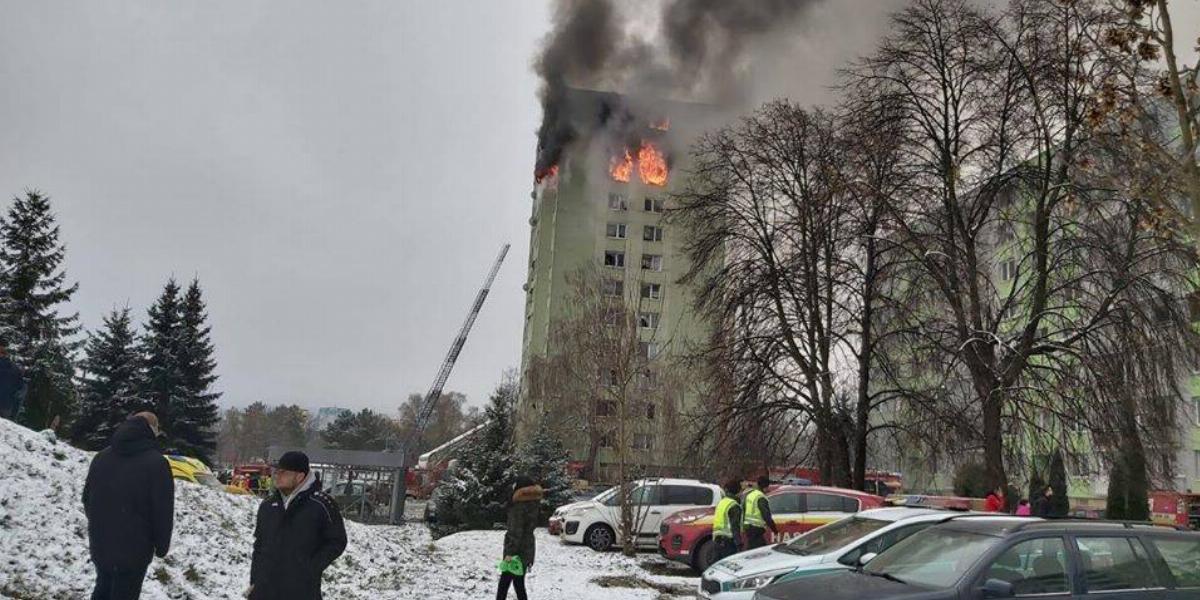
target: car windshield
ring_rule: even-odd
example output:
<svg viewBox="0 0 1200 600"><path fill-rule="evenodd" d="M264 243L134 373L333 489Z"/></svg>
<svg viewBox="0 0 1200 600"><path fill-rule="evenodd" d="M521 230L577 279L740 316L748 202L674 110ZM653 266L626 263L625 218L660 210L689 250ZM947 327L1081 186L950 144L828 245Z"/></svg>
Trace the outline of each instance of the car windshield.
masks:
<svg viewBox="0 0 1200 600"><path fill-rule="evenodd" d="M620 487L612 487L596 496L592 500L599 503L604 503L610 498L616 494L619 488Z"/></svg>
<svg viewBox="0 0 1200 600"><path fill-rule="evenodd" d="M855 516L842 519L814 530L786 544L780 545L777 549L786 553L802 555L825 554L841 548L890 524L886 521Z"/></svg>
<svg viewBox="0 0 1200 600"><path fill-rule="evenodd" d="M948 588L953 586L959 579L983 554L1000 541L997 537L937 527L933 527L917 533L894 545L872 560L864 570L868 574L886 576L903 582L937 588Z"/></svg>
<svg viewBox="0 0 1200 600"><path fill-rule="evenodd" d="M196 472L194 476L197 482L203 485L211 487L223 487L218 478L214 474L203 472Z"/></svg>

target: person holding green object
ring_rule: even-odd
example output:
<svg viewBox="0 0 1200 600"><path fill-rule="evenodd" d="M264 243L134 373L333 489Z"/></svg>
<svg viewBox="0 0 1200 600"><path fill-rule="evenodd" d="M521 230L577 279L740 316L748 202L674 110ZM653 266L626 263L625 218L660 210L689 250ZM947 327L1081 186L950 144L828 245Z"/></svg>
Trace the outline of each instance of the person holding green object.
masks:
<svg viewBox="0 0 1200 600"><path fill-rule="evenodd" d="M497 600L507 600L509 586L515 588L518 600L527 600L525 585L525 576L532 567L535 559L535 547L534 530L537 526L541 499L543 495L543 489L527 476L518 476L515 481L514 491L508 513L507 530L504 540L503 559L499 566L501 576L497 593Z"/></svg>

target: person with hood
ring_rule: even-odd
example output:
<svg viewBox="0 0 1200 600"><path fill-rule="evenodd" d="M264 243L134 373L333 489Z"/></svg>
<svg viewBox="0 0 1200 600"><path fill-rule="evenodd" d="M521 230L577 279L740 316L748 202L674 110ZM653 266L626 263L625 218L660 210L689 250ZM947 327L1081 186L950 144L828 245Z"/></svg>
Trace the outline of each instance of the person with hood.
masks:
<svg viewBox="0 0 1200 600"><path fill-rule="evenodd" d="M158 418L151 412L141 412L132 416L117 428L108 447L93 457L85 482L82 499L88 523L89 549L98 575L91 600L129 600L139 598L144 578L153 556L165 557L169 549L173 528L174 481L168 464L155 439L160 435Z"/></svg>
<svg viewBox="0 0 1200 600"><path fill-rule="evenodd" d="M256 519L249 590L246 596L251 600L321 600L322 573L346 550L347 542L343 519L335 500L315 486L317 479L311 471L307 454L290 450L282 455L273 469L274 491L261 502Z"/></svg>
<svg viewBox="0 0 1200 600"><path fill-rule="evenodd" d="M527 600L525 585L525 576L534 565L536 550L534 531L539 521L541 501L544 494L543 489L528 477L519 475L514 481L514 490L508 512L507 529L504 540L500 580L497 593L497 600L506 600L510 585L515 588L518 600Z"/></svg>
<svg viewBox="0 0 1200 600"><path fill-rule="evenodd" d="M1046 518L1052 516L1052 511L1051 498L1054 493L1052 487L1046 486L1041 495L1032 501L1031 512L1032 516Z"/></svg>

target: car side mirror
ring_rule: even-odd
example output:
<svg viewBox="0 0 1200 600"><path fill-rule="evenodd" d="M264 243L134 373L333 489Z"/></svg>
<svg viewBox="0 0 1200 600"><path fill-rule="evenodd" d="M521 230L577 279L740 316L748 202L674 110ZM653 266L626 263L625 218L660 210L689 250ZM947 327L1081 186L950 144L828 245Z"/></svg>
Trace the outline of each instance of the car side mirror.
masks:
<svg viewBox="0 0 1200 600"><path fill-rule="evenodd" d="M859 557L858 562L858 566L862 567L875 558L879 554L871 552L872 553L866 553Z"/></svg>
<svg viewBox="0 0 1200 600"><path fill-rule="evenodd" d="M1012 583L998 579L989 579L985 581L982 590L983 594L983 598L993 599L994 598L1010 598L1014 596L1014 588Z"/></svg>

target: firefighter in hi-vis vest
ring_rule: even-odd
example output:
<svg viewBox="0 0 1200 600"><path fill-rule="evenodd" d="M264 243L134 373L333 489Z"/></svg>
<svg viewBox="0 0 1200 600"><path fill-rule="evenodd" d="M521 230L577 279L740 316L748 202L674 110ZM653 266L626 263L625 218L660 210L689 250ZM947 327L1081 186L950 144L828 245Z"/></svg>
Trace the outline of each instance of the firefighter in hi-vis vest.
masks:
<svg viewBox="0 0 1200 600"><path fill-rule="evenodd" d="M724 487L725 495L717 505L713 523L713 563L737 553L740 549L742 511L737 499L740 489L740 483L737 479L727 482Z"/></svg>
<svg viewBox="0 0 1200 600"><path fill-rule="evenodd" d="M764 475L758 478L755 486L745 496L743 521L745 536L745 549L749 550L766 546L765 532L768 527L775 536L775 541L779 541L778 537L779 531L773 519L768 500L765 492L770 484L770 478Z"/></svg>

